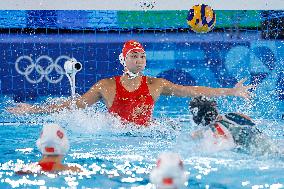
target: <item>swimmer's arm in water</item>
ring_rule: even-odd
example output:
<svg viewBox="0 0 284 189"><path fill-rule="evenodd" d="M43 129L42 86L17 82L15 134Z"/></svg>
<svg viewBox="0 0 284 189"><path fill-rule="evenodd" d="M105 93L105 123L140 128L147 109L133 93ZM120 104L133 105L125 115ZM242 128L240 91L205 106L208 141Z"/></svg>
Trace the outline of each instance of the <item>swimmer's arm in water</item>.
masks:
<svg viewBox="0 0 284 189"><path fill-rule="evenodd" d="M71 166L62 164L55 164L53 168L50 172L54 172L67 171L78 172L82 172L82 171L79 167L75 166Z"/></svg>
<svg viewBox="0 0 284 189"><path fill-rule="evenodd" d="M98 101L102 98L101 93L104 84L104 80L101 80L95 84L83 95L75 100L67 100L64 102L60 104L54 104L43 106L36 105L32 105L25 103L20 103L15 107L8 107L7 110L8 112L16 114L37 113L49 113L61 111L64 109L70 109L72 105L72 104L76 104L77 109L78 108L85 108L89 106L90 106Z"/></svg>
<svg viewBox="0 0 284 189"><path fill-rule="evenodd" d="M79 172L83 172L82 171L79 167L73 166L66 166L62 169L65 171Z"/></svg>
<svg viewBox="0 0 284 189"><path fill-rule="evenodd" d="M18 175L23 175L30 174L34 174L34 172L30 171L25 171L22 170L14 172Z"/></svg>
<svg viewBox="0 0 284 189"><path fill-rule="evenodd" d="M161 94L165 95L176 96L190 97L203 96L211 97L218 96L237 96L242 97L246 99L250 99L250 94L249 89L255 88L255 86L253 85L244 86L243 83L247 80L245 79L240 80L237 84L236 84L234 88L214 88L199 86L185 86L174 84L169 81L162 79L162 83L163 87L162 92Z"/></svg>
<svg viewBox="0 0 284 189"><path fill-rule="evenodd" d="M63 166L62 166L58 168L54 169L56 170L52 170L49 172L54 172L67 171L78 172L78 173L83 171L78 167L74 166L69 166L65 165ZM22 175L31 174L39 173L34 171L28 170L21 170L14 172L18 175Z"/></svg>

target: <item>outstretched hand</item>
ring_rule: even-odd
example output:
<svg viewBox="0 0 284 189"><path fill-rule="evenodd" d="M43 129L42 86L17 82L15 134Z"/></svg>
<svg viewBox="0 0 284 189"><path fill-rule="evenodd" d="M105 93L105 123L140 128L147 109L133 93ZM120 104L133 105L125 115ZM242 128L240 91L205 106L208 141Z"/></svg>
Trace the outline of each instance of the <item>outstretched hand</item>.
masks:
<svg viewBox="0 0 284 189"><path fill-rule="evenodd" d="M246 99L251 99L252 95L251 97L251 91L250 93L249 89L255 89L256 87L256 85L249 85L245 86L243 85L244 83L247 79L248 78L243 78L245 79L242 79L236 84L234 88L235 90L235 95L241 97L242 97Z"/></svg>
<svg viewBox="0 0 284 189"><path fill-rule="evenodd" d="M8 107L6 110L11 113L16 114L21 114L32 113L33 107L32 105L25 103L20 103L15 107Z"/></svg>

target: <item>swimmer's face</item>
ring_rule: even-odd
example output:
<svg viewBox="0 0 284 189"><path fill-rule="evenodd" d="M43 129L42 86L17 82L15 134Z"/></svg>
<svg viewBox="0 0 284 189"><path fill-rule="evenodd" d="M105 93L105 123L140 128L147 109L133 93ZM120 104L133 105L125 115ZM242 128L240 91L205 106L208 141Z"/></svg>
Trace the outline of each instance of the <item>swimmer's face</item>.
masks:
<svg viewBox="0 0 284 189"><path fill-rule="evenodd" d="M125 59L126 66L128 70L134 73L137 73L144 70L146 65L146 56L145 52L137 52L133 51L133 52L128 53Z"/></svg>

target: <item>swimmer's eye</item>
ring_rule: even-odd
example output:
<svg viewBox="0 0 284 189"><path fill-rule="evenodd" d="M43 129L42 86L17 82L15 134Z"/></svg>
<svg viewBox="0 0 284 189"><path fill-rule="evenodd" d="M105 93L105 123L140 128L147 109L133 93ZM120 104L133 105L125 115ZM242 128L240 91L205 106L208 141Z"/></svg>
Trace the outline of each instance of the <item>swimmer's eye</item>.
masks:
<svg viewBox="0 0 284 189"><path fill-rule="evenodd" d="M136 59L140 57L137 55L131 55L130 57ZM145 59L147 57L145 55L141 55L140 58Z"/></svg>
<svg viewBox="0 0 284 189"><path fill-rule="evenodd" d="M131 55L131 58L138 58L138 56L136 55Z"/></svg>

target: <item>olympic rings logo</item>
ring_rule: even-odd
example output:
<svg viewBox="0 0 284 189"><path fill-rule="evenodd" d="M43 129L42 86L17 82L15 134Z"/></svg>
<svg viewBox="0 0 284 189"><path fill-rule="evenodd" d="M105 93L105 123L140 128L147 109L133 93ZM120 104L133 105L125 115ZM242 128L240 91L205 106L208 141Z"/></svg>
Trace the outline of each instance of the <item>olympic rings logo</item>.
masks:
<svg viewBox="0 0 284 189"><path fill-rule="evenodd" d="M39 57L34 61L30 56L23 55L23 56L18 57L15 63L15 68L18 73L22 75L26 78L29 83L35 84L41 82L44 78L50 83L56 84L56 83L60 82L65 74L65 72L63 68L58 64L59 62L65 59L66 60L64 62L71 59L69 56L63 55L59 56L55 61L50 57L46 55L43 55ZM29 62L30 64L23 70L21 70L19 64L23 62ZM43 60L47 61L49 64L45 69L40 65L38 64ZM39 78L32 79L30 75L33 71L37 72L39 74ZM60 76L56 79L52 78L49 75L49 74L54 71Z"/></svg>

